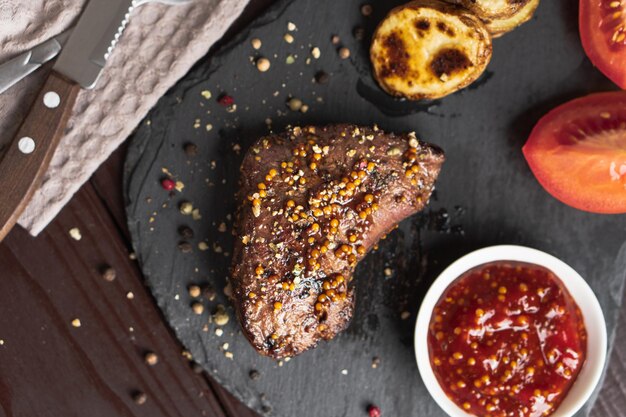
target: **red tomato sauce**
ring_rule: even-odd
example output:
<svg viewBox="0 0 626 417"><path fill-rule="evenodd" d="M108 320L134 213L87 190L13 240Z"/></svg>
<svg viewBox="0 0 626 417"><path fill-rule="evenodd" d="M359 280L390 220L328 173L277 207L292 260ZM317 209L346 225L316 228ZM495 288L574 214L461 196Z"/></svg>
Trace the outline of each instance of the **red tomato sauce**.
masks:
<svg viewBox="0 0 626 417"><path fill-rule="evenodd" d="M559 278L547 269L536 265L506 261L482 265L465 273L448 287L436 305L430 323L428 342L431 364L439 383L450 399L467 412L479 416L508 417L531 417L548 416L554 412L573 384L585 361L587 345L587 335L580 309Z"/></svg>

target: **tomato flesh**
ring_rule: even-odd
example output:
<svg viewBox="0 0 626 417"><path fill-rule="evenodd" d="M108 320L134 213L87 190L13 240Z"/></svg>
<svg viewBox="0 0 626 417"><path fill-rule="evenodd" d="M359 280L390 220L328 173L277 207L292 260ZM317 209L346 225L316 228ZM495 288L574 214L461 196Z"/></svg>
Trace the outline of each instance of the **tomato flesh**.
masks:
<svg viewBox="0 0 626 417"><path fill-rule="evenodd" d="M584 50L594 65L610 79L623 89L626 89L626 0L580 0L579 17L580 34Z"/></svg>
<svg viewBox="0 0 626 417"><path fill-rule="evenodd" d="M626 213L626 91L593 94L571 101L553 110L541 119L535 127L523 149L524 155L534 175L547 192L559 200L568 205L581 210L597 213Z"/></svg>

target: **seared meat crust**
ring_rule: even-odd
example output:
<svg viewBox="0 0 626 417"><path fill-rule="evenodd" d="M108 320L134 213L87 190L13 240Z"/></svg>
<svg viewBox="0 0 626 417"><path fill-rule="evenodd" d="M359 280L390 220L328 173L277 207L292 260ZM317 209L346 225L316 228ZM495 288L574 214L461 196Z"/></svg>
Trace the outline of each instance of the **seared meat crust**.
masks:
<svg viewBox="0 0 626 417"><path fill-rule="evenodd" d="M337 125L324 127L295 127L282 134L263 137L248 150L241 167L240 206L237 216L236 239L231 279L233 300L244 334L259 353L276 358L291 357L315 346L320 339L329 340L348 326L354 310L354 290L350 284L356 265L377 242L401 220L421 210L428 201L444 159L443 152L437 147L418 141L414 134L394 135L375 128Z"/></svg>

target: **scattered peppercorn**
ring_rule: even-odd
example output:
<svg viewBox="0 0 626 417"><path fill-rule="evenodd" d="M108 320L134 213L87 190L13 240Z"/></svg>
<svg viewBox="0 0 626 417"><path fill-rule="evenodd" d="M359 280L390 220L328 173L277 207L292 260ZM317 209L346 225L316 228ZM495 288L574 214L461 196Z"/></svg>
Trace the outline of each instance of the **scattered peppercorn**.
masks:
<svg viewBox="0 0 626 417"><path fill-rule="evenodd" d="M287 104L291 111L298 111L302 108L303 104L301 100L296 98L290 98L292 99L288 100Z"/></svg>
<svg viewBox="0 0 626 417"><path fill-rule="evenodd" d="M183 253L188 253L192 252L193 246L188 242L180 242L178 245L178 249Z"/></svg>
<svg viewBox="0 0 626 417"><path fill-rule="evenodd" d="M181 226L178 230L180 236L185 239L191 239L194 237L194 233L192 229L187 226Z"/></svg>
<svg viewBox="0 0 626 417"><path fill-rule="evenodd" d="M206 298L210 301L213 301L216 297L217 294L215 289L213 287L209 286L205 288L204 288L203 292L205 297Z"/></svg>
<svg viewBox="0 0 626 417"><path fill-rule="evenodd" d="M188 288L188 292L191 297L196 298L200 296L201 294L201 288L197 285L190 285Z"/></svg>
<svg viewBox="0 0 626 417"><path fill-rule="evenodd" d="M163 178L161 181L161 185L164 190L169 191L173 190L175 188L176 184L172 179L168 178Z"/></svg>
<svg viewBox="0 0 626 417"><path fill-rule="evenodd" d="M144 359L145 363L151 366L153 366L157 364L158 362L158 356L153 352L149 351L144 354Z"/></svg>
<svg viewBox="0 0 626 417"><path fill-rule="evenodd" d="M365 31L363 27L359 26L358 26L354 28L353 33L354 38L359 41L363 40L365 36Z"/></svg>
<svg viewBox="0 0 626 417"><path fill-rule="evenodd" d="M337 35L333 35L331 38L331 43L334 45L338 45L340 42L340 37Z"/></svg>
<svg viewBox="0 0 626 417"><path fill-rule="evenodd" d="M198 152L198 146L192 143L186 143L183 148L186 155L190 157L194 157L197 156Z"/></svg>
<svg viewBox="0 0 626 417"><path fill-rule="evenodd" d="M262 42L260 39L256 38L255 38L251 40L251 44L253 48L253 49L257 50L261 48L262 44Z"/></svg>
<svg viewBox="0 0 626 417"><path fill-rule="evenodd" d="M381 412L380 408L372 404L367 407L367 411L369 415L369 417L379 417L381 416Z"/></svg>
<svg viewBox="0 0 626 417"><path fill-rule="evenodd" d="M222 106L225 107L229 107L233 105L234 105L234 98L231 96L226 94L222 94L218 99L218 103Z"/></svg>
<svg viewBox="0 0 626 417"><path fill-rule="evenodd" d="M110 266L106 266L102 268L101 273L102 278L107 281L110 282L114 281L116 278L116 270Z"/></svg>
<svg viewBox="0 0 626 417"><path fill-rule="evenodd" d="M259 379L261 375L259 371L255 370L251 370L249 373L249 378L252 380L257 380Z"/></svg>
<svg viewBox="0 0 626 417"><path fill-rule="evenodd" d="M320 71L316 73L315 77L315 81L319 84L327 84L330 78L329 74L323 71Z"/></svg>
<svg viewBox="0 0 626 417"><path fill-rule="evenodd" d="M132 398L134 402L138 405L142 405L146 403L147 399L147 395L144 392L140 391L134 391L132 394Z"/></svg>
<svg viewBox="0 0 626 417"><path fill-rule="evenodd" d="M346 59L350 57L350 50L346 47L341 47L338 52L340 58L342 59Z"/></svg>
<svg viewBox="0 0 626 417"><path fill-rule="evenodd" d="M361 11L362 15L367 17L371 15L373 11L373 7L369 4L363 4L361 7Z"/></svg>
<svg viewBox="0 0 626 417"><path fill-rule="evenodd" d="M271 65L269 59L265 58L259 58L256 62L257 69L261 72L265 72L268 71Z"/></svg>
<svg viewBox="0 0 626 417"><path fill-rule="evenodd" d="M193 311L196 315L201 315L204 311L204 307L202 303L198 302L193 302L191 305L191 307Z"/></svg>

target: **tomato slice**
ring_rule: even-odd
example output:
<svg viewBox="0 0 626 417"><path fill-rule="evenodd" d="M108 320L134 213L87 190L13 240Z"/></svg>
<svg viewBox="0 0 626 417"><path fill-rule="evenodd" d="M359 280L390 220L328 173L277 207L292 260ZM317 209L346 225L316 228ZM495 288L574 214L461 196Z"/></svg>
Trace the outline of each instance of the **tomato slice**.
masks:
<svg viewBox="0 0 626 417"><path fill-rule="evenodd" d="M580 33L583 47L587 55L595 66L610 79L623 89L626 89L626 0L580 0L579 15L579 21Z"/></svg>
<svg viewBox="0 0 626 417"><path fill-rule="evenodd" d="M626 213L626 92L619 91L594 94L571 101L553 110L541 119L535 127L523 148L524 155L534 175L547 192L559 200L568 205L581 210L597 213Z"/></svg>

